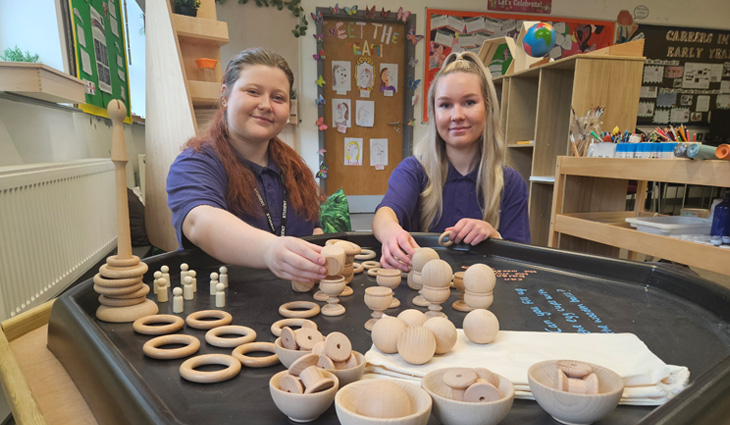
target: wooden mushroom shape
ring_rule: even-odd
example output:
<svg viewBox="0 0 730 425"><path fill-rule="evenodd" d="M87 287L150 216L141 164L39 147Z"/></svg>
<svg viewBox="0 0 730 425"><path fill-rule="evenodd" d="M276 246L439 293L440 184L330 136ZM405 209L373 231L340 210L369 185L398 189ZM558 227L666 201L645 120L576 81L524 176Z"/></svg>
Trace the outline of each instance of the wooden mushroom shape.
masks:
<svg viewBox="0 0 730 425"><path fill-rule="evenodd" d="M453 273L451 266L444 260L437 259L429 261L422 269L423 287L421 291L424 298L430 302L429 310L426 314L427 317L447 317L442 311L441 303L445 302L450 297L450 290L449 286Z"/></svg>
<svg viewBox="0 0 730 425"><path fill-rule="evenodd" d="M474 264L465 271L463 280L465 289L464 300L468 306L474 309L487 309L493 303L493 292L496 282L496 278L492 268L484 264Z"/></svg>
<svg viewBox="0 0 730 425"><path fill-rule="evenodd" d="M409 286L413 289L419 290L419 295L412 300L413 304L418 306L425 307L429 306L430 302L425 299L420 292L422 288L422 269L429 261L440 258L438 253L432 248L423 247L421 248L417 248L414 253L412 259L412 269L409 273Z"/></svg>

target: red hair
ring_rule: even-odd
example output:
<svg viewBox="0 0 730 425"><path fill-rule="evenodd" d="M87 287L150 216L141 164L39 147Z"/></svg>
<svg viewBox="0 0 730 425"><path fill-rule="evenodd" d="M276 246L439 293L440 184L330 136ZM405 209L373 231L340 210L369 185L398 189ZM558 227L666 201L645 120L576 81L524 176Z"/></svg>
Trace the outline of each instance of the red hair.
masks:
<svg viewBox="0 0 730 425"><path fill-rule="evenodd" d="M225 169L228 179L228 188L226 199L230 210L235 213L242 213L253 216L263 216L263 210L260 204L253 195L256 182L253 172L238 160L234 151L228 140L228 133L224 108L219 108L211 121L207 134L190 139L184 146L199 151L205 147L210 147L214 150ZM270 140L267 151L269 160L274 161L281 171L284 185L287 189L288 201L291 206L309 221L314 221L318 219L320 210L320 202L324 200L309 168L296 151L276 138Z"/></svg>

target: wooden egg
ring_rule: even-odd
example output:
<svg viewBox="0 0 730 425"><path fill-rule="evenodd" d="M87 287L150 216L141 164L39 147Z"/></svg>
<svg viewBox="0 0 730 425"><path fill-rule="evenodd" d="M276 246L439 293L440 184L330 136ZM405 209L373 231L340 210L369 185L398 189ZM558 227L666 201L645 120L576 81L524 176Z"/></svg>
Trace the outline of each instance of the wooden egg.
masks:
<svg viewBox="0 0 730 425"><path fill-rule="evenodd" d="M406 416L411 413L410 399L407 393L395 383L385 380L372 380L360 394L356 403L356 412L361 415L376 418L398 418Z"/></svg>
<svg viewBox="0 0 730 425"><path fill-rule="evenodd" d="M397 343L400 335L407 327L405 323L397 318L392 316L385 316L376 322L372 330L372 340L374 345L382 352L390 354L397 353Z"/></svg>
<svg viewBox="0 0 730 425"><path fill-rule="evenodd" d="M496 278L492 268L484 264L474 264L467 269L464 273L464 277L463 278L465 290L474 293L489 293L493 291L496 283Z"/></svg>
<svg viewBox="0 0 730 425"><path fill-rule="evenodd" d="M484 344L492 342L496 337L499 330L499 323L497 318L494 314L487 310L481 309L475 309L466 315L463 321L463 329L465 334L469 340L475 343Z"/></svg>
<svg viewBox="0 0 730 425"><path fill-rule="evenodd" d="M426 321L423 326L432 332L436 340L436 347L435 354L444 354L450 351L456 343L457 337L457 333L455 325L448 319L440 317L433 317Z"/></svg>
<svg viewBox="0 0 730 425"><path fill-rule="evenodd" d="M427 363L434 356L436 349L436 339L430 330L422 326L416 326L412 327L407 327L399 336L397 344L398 353L405 361L411 364L419 365Z"/></svg>
<svg viewBox="0 0 730 425"><path fill-rule="evenodd" d="M408 327L415 326L422 326L426 321L428 319L423 312L415 309L407 309L398 314L397 317L400 320Z"/></svg>
<svg viewBox="0 0 730 425"><path fill-rule="evenodd" d="M423 268L421 273L422 275L422 285L437 288L448 288L451 280L453 276L453 272L451 266L445 260L436 259L428 262Z"/></svg>
<svg viewBox="0 0 730 425"><path fill-rule="evenodd" d="M422 270L427 263L432 260L439 259L440 257L438 253L432 248L423 247L416 249L412 257L412 267L414 271L422 272Z"/></svg>
<svg viewBox="0 0 730 425"><path fill-rule="evenodd" d="M327 276L333 276L341 274L344 268L346 257L344 249L341 246L334 245L327 245L322 248L321 254L326 260L325 266L327 270Z"/></svg>

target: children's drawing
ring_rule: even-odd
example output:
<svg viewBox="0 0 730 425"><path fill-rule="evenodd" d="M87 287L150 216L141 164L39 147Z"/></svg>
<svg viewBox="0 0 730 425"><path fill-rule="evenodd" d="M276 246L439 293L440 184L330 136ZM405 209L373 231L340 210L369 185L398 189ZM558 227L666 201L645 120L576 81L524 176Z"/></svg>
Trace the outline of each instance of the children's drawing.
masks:
<svg viewBox="0 0 730 425"><path fill-rule="evenodd" d="M375 138L370 140L370 165L380 169L383 167L388 165L388 138Z"/></svg>
<svg viewBox="0 0 730 425"><path fill-rule="evenodd" d="M349 61L332 61L332 85L333 83L332 89L335 90L338 95L343 95L352 89L350 80L351 70L351 65Z"/></svg>
<svg viewBox="0 0 730 425"><path fill-rule="evenodd" d="M356 125L363 127L374 127L374 101L366 101L356 100Z"/></svg>
<svg viewBox="0 0 730 425"><path fill-rule="evenodd" d="M363 138L344 138L344 150L345 156L344 161L344 165L358 166L362 166Z"/></svg>
<svg viewBox="0 0 730 425"><path fill-rule="evenodd" d="M363 56L359 58L356 65L357 87L361 97L369 97L375 83L374 68L372 58Z"/></svg>
<svg viewBox="0 0 730 425"><path fill-rule="evenodd" d="M398 72L398 64L380 64L380 92L387 96L392 96L397 92Z"/></svg>

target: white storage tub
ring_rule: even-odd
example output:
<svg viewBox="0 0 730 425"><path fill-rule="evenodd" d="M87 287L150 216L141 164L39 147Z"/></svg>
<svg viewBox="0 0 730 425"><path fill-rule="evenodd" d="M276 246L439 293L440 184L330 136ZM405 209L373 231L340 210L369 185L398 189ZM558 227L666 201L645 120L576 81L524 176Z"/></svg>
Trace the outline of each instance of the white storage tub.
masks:
<svg viewBox="0 0 730 425"><path fill-rule="evenodd" d="M707 218L703 218L683 216L661 216L659 217L645 217L627 218L624 220L639 231L666 236L677 234L709 234L711 230L711 220Z"/></svg>

